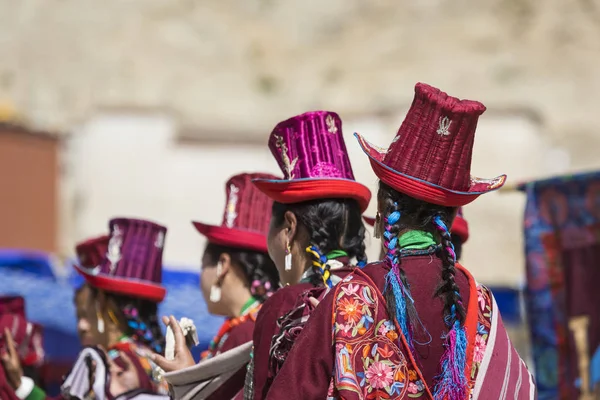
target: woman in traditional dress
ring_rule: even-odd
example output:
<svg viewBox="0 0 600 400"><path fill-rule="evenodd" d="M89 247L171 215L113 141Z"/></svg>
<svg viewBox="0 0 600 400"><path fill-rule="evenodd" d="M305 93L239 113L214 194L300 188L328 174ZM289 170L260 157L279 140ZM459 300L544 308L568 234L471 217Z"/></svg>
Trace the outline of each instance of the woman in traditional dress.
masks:
<svg viewBox="0 0 600 400"><path fill-rule="evenodd" d="M201 288L210 313L227 317L202 358L207 359L251 341L257 313L265 300L269 298L280 286L277 270L267 251L267 236L271 214L272 200L256 188L252 183L252 179L277 179L273 175L261 173L243 173L232 177L226 183L226 202L222 224L218 226L197 222L193 222L196 228L208 241L202 259ZM209 399L230 399L243 390L246 368L242 368L239 372L225 382ZM157 363L167 372L175 371L195 364L189 352L184 350L184 354L177 354L175 360L169 361L161 357L156 357Z"/></svg>
<svg viewBox="0 0 600 400"><path fill-rule="evenodd" d="M253 357L247 378L245 398L263 399L266 394L271 382L281 367L291 346L312 308L307 298L318 293L306 292L311 289L331 288L354 269L354 262L364 266L366 262L364 238L365 230L361 215L367 207L371 196L369 189L355 181L342 134L341 120L337 114L325 111L304 113L280 123L274 129L269 140L269 147L285 176L283 180L255 180L256 186L274 200L268 240L269 254L277 266L282 282L287 285L267 301L259 313L253 337L254 343Z"/></svg>
<svg viewBox="0 0 600 400"><path fill-rule="evenodd" d="M271 387L267 399L283 399L296 392L304 399L404 399L411 398L461 400L468 399L535 398L535 386L527 368L510 342L491 291L477 283L469 271L457 264L449 230L458 208L503 185L506 176L486 180L470 177L470 164L476 124L485 107L479 102L457 99L425 84L416 84L415 98L405 120L387 151L374 147L357 135L360 144L370 159L372 168L380 180L376 231L382 235L386 250L386 259L355 271L326 296L315 310Z"/></svg>
<svg viewBox="0 0 600 400"><path fill-rule="evenodd" d="M85 314L91 326L92 341L103 348L89 347L84 349L63 384L61 398L86 398L103 390L106 395L125 400L134 398L139 395L159 395L168 393L167 385L157 378L154 365L150 358L153 352L163 352L164 338L157 318L157 306L166 296L166 289L161 285L162 275L162 257L166 228L145 220L118 218L109 221L110 237L107 254L99 265L92 269L75 265L76 270L83 275L90 290ZM20 392L19 398L31 400L41 398L38 390L31 388L30 393Z"/></svg>
<svg viewBox="0 0 600 400"><path fill-rule="evenodd" d="M99 265L106 254L108 248L109 236L104 235L99 237L91 238L85 241L78 243L75 248L79 264L82 268L92 269ZM92 333L92 328L86 314L86 310L91 290L85 283L75 290L73 302L76 310L77 328L77 332L82 346L94 345Z"/></svg>

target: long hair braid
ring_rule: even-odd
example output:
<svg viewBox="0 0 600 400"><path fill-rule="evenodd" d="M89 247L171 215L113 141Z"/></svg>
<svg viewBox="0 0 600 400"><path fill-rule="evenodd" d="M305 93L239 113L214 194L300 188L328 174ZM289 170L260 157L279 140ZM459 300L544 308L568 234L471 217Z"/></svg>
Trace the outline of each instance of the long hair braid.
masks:
<svg viewBox="0 0 600 400"><path fill-rule="evenodd" d="M464 373L466 366L466 354L467 342L464 324L466 313L458 286L455 281L456 268L455 270L456 256L447 223L442 213L437 213L432 221L441 238L442 247L441 252L443 265L442 272L442 283L435 294L443 299L445 321L449 330L446 336L446 349L441 361L442 372L437 378L437 383L434 389L434 398L439 399L465 399L468 391L467 383Z"/></svg>
<svg viewBox="0 0 600 400"><path fill-rule="evenodd" d="M386 274L386 278L385 292L392 295L387 298L394 301L389 303L393 308L395 317L412 351L412 332L410 328L406 302L407 284L406 279L400 267L400 250L398 241L400 229L400 213L398 203L388 198L386 206L386 216L384 220L384 230L383 234L384 246L386 250L385 262L389 265L390 271Z"/></svg>

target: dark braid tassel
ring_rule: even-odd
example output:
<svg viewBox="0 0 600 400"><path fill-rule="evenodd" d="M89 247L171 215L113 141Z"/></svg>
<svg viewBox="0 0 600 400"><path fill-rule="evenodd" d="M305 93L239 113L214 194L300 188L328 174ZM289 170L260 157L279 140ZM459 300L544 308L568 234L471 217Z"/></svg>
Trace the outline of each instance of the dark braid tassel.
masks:
<svg viewBox="0 0 600 400"><path fill-rule="evenodd" d="M443 268L442 274L443 284L438 291L438 295L443 296L445 312L445 321L449 329L445 338L447 341L446 348L441 361L441 367L442 373L436 378L437 382L434 389L434 399L439 400L464 400L468 393L467 380L465 376L467 341L464 325L465 313L458 287L455 281L455 269L456 257L451 240L451 236L447 226L439 214L433 218L434 226L440 235L442 244Z"/></svg>

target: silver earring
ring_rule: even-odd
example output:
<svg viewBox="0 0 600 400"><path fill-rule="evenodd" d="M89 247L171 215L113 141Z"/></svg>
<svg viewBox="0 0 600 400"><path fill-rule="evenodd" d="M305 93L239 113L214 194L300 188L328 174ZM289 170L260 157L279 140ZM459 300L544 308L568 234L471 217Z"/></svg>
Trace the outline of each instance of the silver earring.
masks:
<svg viewBox="0 0 600 400"><path fill-rule="evenodd" d="M222 265L220 261L217 265L217 279L216 283L211 286L210 294L209 298L211 302L215 303L220 301L221 297L221 289L218 285L222 271Z"/></svg>
<svg viewBox="0 0 600 400"><path fill-rule="evenodd" d="M211 288L210 293L210 297L209 297L211 302L216 303L220 301L221 297L221 289L220 287L216 285L212 285Z"/></svg>
<svg viewBox="0 0 600 400"><path fill-rule="evenodd" d="M291 248L289 242L288 242L286 246L285 266L285 271L290 271L292 268L292 257Z"/></svg>
<svg viewBox="0 0 600 400"><path fill-rule="evenodd" d="M97 329L99 333L104 333L105 329L105 326L104 321L100 312L97 305L96 304L97 322Z"/></svg>

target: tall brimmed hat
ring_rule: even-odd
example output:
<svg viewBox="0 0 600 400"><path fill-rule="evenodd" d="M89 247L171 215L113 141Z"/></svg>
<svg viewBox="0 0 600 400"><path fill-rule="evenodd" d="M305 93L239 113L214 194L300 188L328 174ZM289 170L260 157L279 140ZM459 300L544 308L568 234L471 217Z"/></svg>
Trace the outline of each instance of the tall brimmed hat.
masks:
<svg viewBox="0 0 600 400"><path fill-rule="evenodd" d="M463 215L462 207L460 207L456 216L453 222L451 229L452 234L458 235L464 244L468 240L469 236L468 222L466 220ZM377 218L367 216L363 216L364 221L370 226L374 226Z"/></svg>
<svg viewBox="0 0 600 400"><path fill-rule="evenodd" d="M258 188L275 201L286 204L326 198L351 198L357 201L362 211L366 210L372 194L367 187L355 181L342 132L342 121L336 113L325 111L316 111L299 115L277 124L270 136L269 147L284 174L285 180L261 179L254 181Z"/></svg>
<svg viewBox="0 0 600 400"><path fill-rule="evenodd" d="M90 268L86 268L76 265L75 267L84 277L88 284L99 289L118 294L141 298L157 302L163 301L167 290L161 285L162 279L162 256L167 228L146 220L119 218L109 221L110 235L106 254L97 266Z"/></svg>
<svg viewBox="0 0 600 400"><path fill-rule="evenodd" d="M0 299L0 350L6 350L6 339L4 336L4 329L8 328L15 342L21 363L26 366L34 366L38 365L44 360L43 339L43 329L41 325L28 321L26 317L24 297L19 296L2 296Z"/></svg>
<svg viewBox="0 0 600 400"><path fill-rule="evenodd" d="M192 222L199 232L207 238L208 242L220 245L263 252L267 253L267 236L271 216L273 200L256 188L252 181L256 179L277 180L275 176L264 173L244 173L231 177L226 184L226 203L221 226L211 225L199 222Z"/></svg>
<svg viewBox="0 0 600 400"><path fill-rule="evenodd" d="M20 315L25 316L25 301L22 296L12 295L4 296L0 297L0 315L7 314L16 314Z"/></svg>
<svg viewBox="0 0 600 400"><path fill-rule="evenodd" d="M109 236L104 235L99 237L92 238L77 244L75 249L77 254L80 266L87 268L92 268L99 265L106 255L108 250Z"/></svg>
<svg viewBox="0 0 600 400"><path fill-rule="evenodd" d="M387 150L376 147L367 142L361 135L355 134L362 148L369 157L372 168L381 181L398 191L423 201L444 206L455 207L466 205L481 195L499 188L505 183L506 175L502 175L493 179L483 179L472 177L470 173L473 144L478 118L485 110L485 106L479 102L454 98L437 89L419 82L415 87L415 97L406 117L390 146Z"/></svg>

